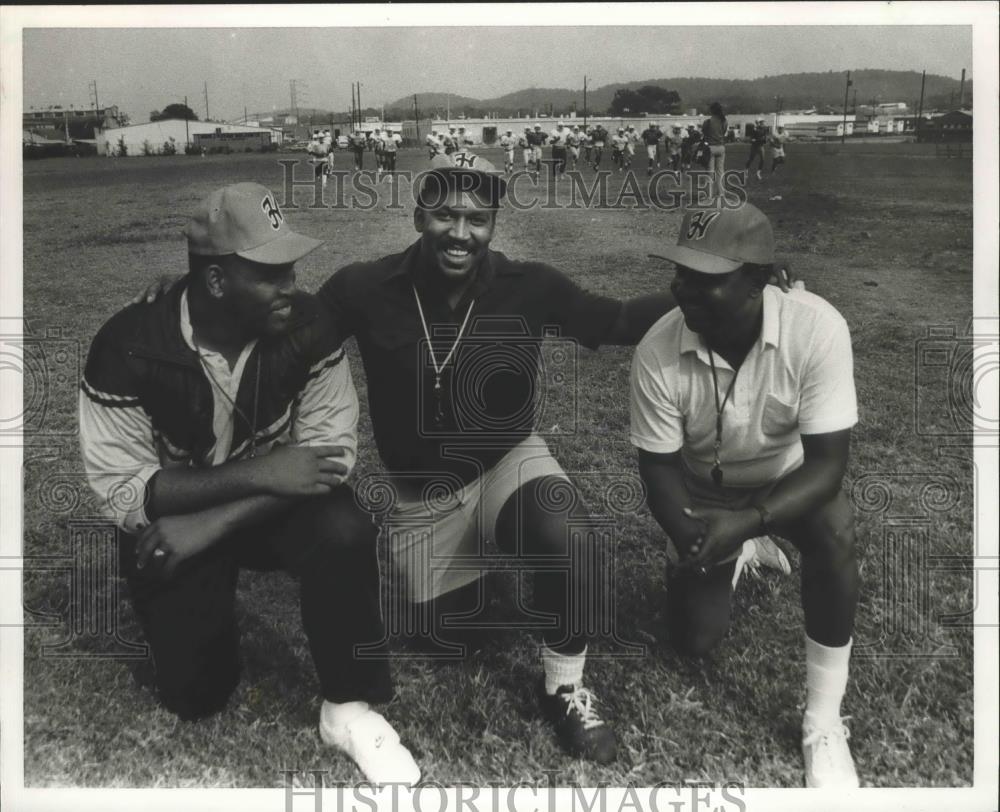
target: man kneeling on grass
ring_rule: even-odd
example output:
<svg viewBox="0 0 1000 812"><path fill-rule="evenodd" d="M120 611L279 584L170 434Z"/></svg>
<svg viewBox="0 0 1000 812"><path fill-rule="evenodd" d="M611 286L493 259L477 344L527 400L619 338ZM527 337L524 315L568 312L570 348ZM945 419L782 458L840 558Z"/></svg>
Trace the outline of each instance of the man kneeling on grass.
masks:
<svg viewBox="0 0 1000 812"><path fill-rule="evenodd" d="M773 233L766 215L748 203L737 210L686 212L677 245L663 249L663 257L677 265L672 289L679 308L657 321L636 349L631 376L631 441L639 450L639 464L651 512L669 536L672 548L668 584L669 625L677 647L700 656L722 639L730 621L731 583L738 553L746 539L771 532L791 540L802 556L802 595L806 633L807 699L802 735L807 787L854 787L859 785L839 709L846 685L859 582L851 507L841 487L849 452L850 428L858 421L850 335L843 317L823 299L799 289L784 296L765 284L773 268Z"/></svg>
<svg viewBox="0 0 1000 812"><path fill-rule="evenodd" d="M375 527L345 482L356 458L358 403L347 361L325 309L310 295L296 290L294 264L322 242L291 232L269 189L244 182L215 191L198 208L187 228L189 274L153 304L133 304L111 318L100 330L91 347L79 398L82 457L96 493L107 501L126 479L142 483L146 502L123 519L120 550L131 599L154 658L158 691L164 706L186 721L213 715L224 707L239 681L239 638L234 603L239 568L284 569L299 580L302 619L324 697L319 719L321 739L351 755L370 782L416 783L420 770L388 722L368 706L393 696L387 661L355 659L355 646L383 638Z"/></svg>

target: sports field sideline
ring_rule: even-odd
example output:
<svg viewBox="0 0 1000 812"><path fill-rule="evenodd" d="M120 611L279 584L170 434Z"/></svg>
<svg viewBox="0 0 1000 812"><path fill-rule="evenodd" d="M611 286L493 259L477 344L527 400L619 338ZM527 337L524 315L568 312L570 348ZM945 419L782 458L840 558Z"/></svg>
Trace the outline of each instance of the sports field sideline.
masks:
<svg viewBox="0 0 1000 812"><path fill-rule="evenodd" d="M973 470L959 410L969 381L950 380L921 362L929 327L953 327L960 338L972 315L972 167L969 159L942 159L922 144L790 144L787 164L764 182L750 181L749 197L775 224L779 257L844 315L851 327L861 421L855 429L847 483L856 507L863 584L851 681L844 709L851 715L852 749L865 786L965 786L972 780L972 576L968 570L933 568L931 557L972 555ZM635 454L627 439L628 347L581 353L567 384L547 390L543 419L555 456L577 482L593 514L613 516L616 525L618 638L647 647L645 657L622 657L621 646L596 647L587 673L620 737L622 756L609 768L563 757L534 709L532 636L509 630L461 664L400 657L395 662L398 695L391 716L430 780L443 783L542 782L545 769L585 786L722 778L752 786L800 786L799 728L803 673L796 556L793 577L743 581L737 593L734 628L715 656L700 664L677 658L663 640L664 538L645 508L615 512L609 488L636 482ZM332 780L358 780L353 765L321 748L313 726L316 685L294 598L274 577L248 574L241 583L245 673L236 696L222 715L198 726L178 723L141 684L144 666L110 658L49 655L98 653L87 639L44 655L42 646L66 639L72 599L67 573L39 568L28 573L24 597L36 623L25 638L25 781L28 786L280 786L284 770L331 769ZM24 164L24 314L32 333L84 354L97 327L158 275L186 270L181 228L194 205L218 185L255 180L281 193L281 154L121 159L57 159ZM624 298L666 287L671 274L646 254L651 243L675 241L680 214L648 209L502 211L493 247L511 256L550 262L593 291ZM25 556L67 556L69 522L93 517L75 438L76 387L71 351L64 378L47 388L46 413L25 454ZM406 199L401 210L285 209L294 229L328 241L298 266L300 285L311 292L342 264L398 251L416 238ZM380 468L363 407L357 480ZM497 619L517 616L507 574L490 587ZM423 149L400 152L399 169L426 169ZM137 625L121 599L122 636L136 640ZM729 149L727 168L742 167L746 146ZM356 356L351 358L361 403L366 383ZM44 612L55 613L55 625L41 626ZM898 530L910 518L921 532ZM337 153L338 167L349 166L348 153ZM481 153L501 165L499 149Z"/></svg>

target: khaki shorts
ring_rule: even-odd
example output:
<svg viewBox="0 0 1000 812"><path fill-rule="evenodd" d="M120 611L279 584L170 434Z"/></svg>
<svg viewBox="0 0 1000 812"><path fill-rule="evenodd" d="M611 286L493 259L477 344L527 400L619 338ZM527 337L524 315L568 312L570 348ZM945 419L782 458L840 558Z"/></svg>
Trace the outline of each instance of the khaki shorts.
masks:
<svg viewBox="0 0 1000 812"><path fill-rule="evenodd" d="M385 524L394 573L408 601L422 603L476 581L491 566L484 561L486 543L494 539L496 521L504 504L521 486L537 478L551 476L568 479L541 436L530 435L506 454L496 465L479 478L457 491L427 487L420 499L399 499L387 517ZM397 491L405 492L405 484L401 483Z"/></svg>
<svg viewBox="0 0 1000 812"><path fill-rule="evenodd" d="M756 487L742 487L726 486L718 487L710 480L706 480L693 474L686 465L682 465L683 478L691 501L691 508L718 508L732 510L743 510L765 499L776 487L780 480ZM675 565L680 559L672 540L668 540L668 560ZM717 566L737 559L742 548L737 548L735 552L722 561L717 562Z"/></svg>

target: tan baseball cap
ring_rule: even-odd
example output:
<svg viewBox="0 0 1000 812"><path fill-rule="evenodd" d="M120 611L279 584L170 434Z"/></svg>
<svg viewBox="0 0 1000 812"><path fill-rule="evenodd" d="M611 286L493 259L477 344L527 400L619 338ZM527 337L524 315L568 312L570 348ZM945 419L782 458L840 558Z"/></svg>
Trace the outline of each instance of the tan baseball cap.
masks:
<svg viewBox="0 0 1000 812"><path fill-rule="evenodd" d="M189 253L197 255L221 256L234 254L250 261L271 265L282 265L295 262L319 247L323 241L304 236L291 230L271 191L260 184L246 182L234 184L214 191L198 206L184 231L187 238Z"/></svg>
<svg viewBox="0 0 1000 812"><path fill-rule="evenodd" d="M709 274L725 274L736 270L746 263L765 265L774 263L774 240L772 228L766 215L753 205L748 203L734 209L690 209L685 211L677 243L649 256L668 260L698 272Z"/></svg>
<svg viewBox="0 0 1000 812"><path fill-rule="evenodd" d="M506 194L507 184L502 174L489 160L469 151L459 151L449 155L438 155L431 159L432 174L440 175L446 179L450 176L468 175L473 181L469 191L474 190L487 193L493 201L499 202ZM429 178L425 178L425 187Z"/></svg>

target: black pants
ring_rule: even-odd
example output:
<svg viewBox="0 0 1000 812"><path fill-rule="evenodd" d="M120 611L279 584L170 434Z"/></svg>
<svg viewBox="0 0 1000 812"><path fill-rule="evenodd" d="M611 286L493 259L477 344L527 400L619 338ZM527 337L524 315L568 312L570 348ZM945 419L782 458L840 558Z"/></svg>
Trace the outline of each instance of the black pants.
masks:
<svg viewBox="0 0 1000 812"><path fill-rule="evenodd" d="M126 575L132 602L153 655L158 690L165 707L188 721L221 711L240 679L239 632L235 617L235 596L239 568L261 570L284 569L299 582L301 617L325 700L339 702L358 700L381 702L391 699L392 687L387 659L356 659L354 646L382 641L384 632L379 595L379 575L376 544L377 528L355 503L352 490L344 484L328 496L307 499L270 520L224 540L198 556L182 563L169 581L136 572L135 537L122 534L120 548L122 572Z"/></svg>
<svg viewBox="0 0 1000 812"><path fill-rule="evenodd" d="M753 164L756 159L758 162L758 170L764 170L765 160L763 146L751 143L749 156L745 168L749 170L753 168Z"/></svg>
<svg viewBox="0 0 1000 812"><path fill-rule="evenodd" d="M732 592L731 582L735 571L735 560L725 564L709 568L705 575L674 567L668 567L667 596L667 621L672 642L676 648L689 655L704 656L725 636L730 624Z"/></svg>
<svg viewBox="0 0 1000 812"><path fill-rule="evenodd" d="M553 147L552 152L553 166L552 168L553 174L561 174L565 173L566 165L567 152L565 147Z"/></svg>

